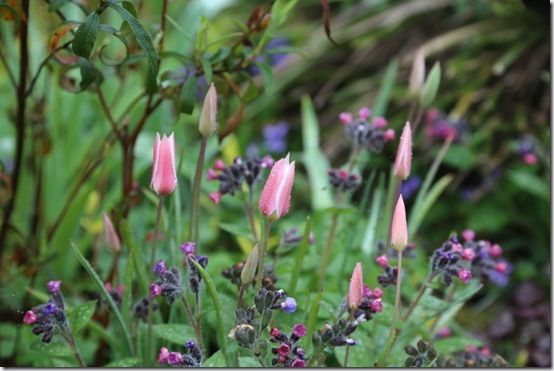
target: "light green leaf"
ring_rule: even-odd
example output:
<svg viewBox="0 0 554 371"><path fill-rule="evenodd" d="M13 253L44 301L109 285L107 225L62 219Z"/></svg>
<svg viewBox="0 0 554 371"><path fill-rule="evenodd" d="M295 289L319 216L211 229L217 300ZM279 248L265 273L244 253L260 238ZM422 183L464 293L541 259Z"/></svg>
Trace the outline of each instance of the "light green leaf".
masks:
<svg viewBox="0 0 554 371"><path fill-rule="evenodd" d="M212 74L213 74L212 70L212 66L208 59L204 57L201 61L205 79L206 79L206 83L209 84L212 82Z"/></svg>
<svg viewBox="0 0 554 371"><path fill-rule="evenodd" d="M373 114L375 116L381 116L385 115L390 96L396 80L398 69L398 59L394 58L388 65L383 78L379 91L372 108Z"/></svg>
<svg viewBox="0 0 554 371"><path fill-rule="evenodd" d="M259 368L260 366L260 364L255 358L251 357L239 357L239 367L255 368Z"/></svg>
<svg viewBox="0 0 554 371"><path fill-rule="evenodd" d="M203 367L210 368L222 368L226 367L226 363L222 353L220 349L218 351L211 355L202 365Z"/></svg>
<svg viewBox="0 0 554 371"><path fill-rule="evenodd" d="M266 90L270 87L273 82L273 73L272 69L270 65L264 62L256 62L255 65L260 69L262 78L264 83L264 86Z"/></svg>
<svg viewBox="0 0 554 371"><path fill-rule="evenodd" d="M511 170L507 175L509 180L521 189L547 201L549 200L549 183L530 172L521 170Z"/></svg>
<svg viewBox="0 0 554 371"><path fill-rule="evenodd" d="M59 342L45 343L40 340L37 340L31 344L30 349L44 354L49 356L56 357L65 357L73 355L73 351L67 344L63 342Z"/></svg>
<svg viewBox="0 0 554 371"><path fill-rule="evenodd" d="M75 34L75 37L72 43L73 52L77 55L86 59L89 59L94 47L98 30L99 22L99 14L95 11L88 15L84 22L77 30Z"/></svg>
<svg viewBox="0 0 554 371"><path fill-rule="evenodd" d="M441 70L440 63L436 62L430 72L427 78L423 89L423 93L421 97L421 103L423 107L429 107L433 102L436 97L440 83L441 75Z"/></svg>
<svg viewBox="0 0 554 371"><path fill-rule="evenodd" d="M109 363L104 366L106 368L118 368L127 367L140 366L142 362L142 360L138 358L130 357L129 357L121 359L115 360Z"/></svg>
<svg viewBox="0 0 554 371"><path fill-rule="evenodd" d="M85 303L77 307L73 310L69 311L68 318L72 332L75 333L84 327L92 317L96 308L96 300L92 300Z"/></svg>
<svg viewBox="0 0 554 371"><path fill-rule="evenodd" d="M467 345L474 345L479 346L483 343L475 338L469 338L456 336L434 341L433 346L439 354L446 356L455 352L464 350Z"/></svg>
<svg viewBox="0 0 554 371"><path fill-rule="evenodd" d="M152 326L153 334L157 337L167 340L167 341L183 345L188 341L194 339L194 332L191 326L182 324L156 324Z"/></svg>

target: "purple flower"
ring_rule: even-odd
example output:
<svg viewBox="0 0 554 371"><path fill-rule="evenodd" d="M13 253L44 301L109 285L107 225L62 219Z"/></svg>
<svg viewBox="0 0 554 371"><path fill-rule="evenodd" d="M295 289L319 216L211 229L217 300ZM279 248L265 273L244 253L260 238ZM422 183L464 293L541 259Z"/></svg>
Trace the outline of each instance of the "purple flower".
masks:
<svg viewBox="0 0 554 371"><path fill-rule="evenodd" d="M185 243L181 245L180 249L185 255L190 256L196 253L196 243L191 241L188 242L185 242Z"/></svg>
<svg viewBox="0 0 554 371"><path fill-rule="evenodd" d="M306 328L304 324L295 324L293 328L293 334L299 338L305 336L307 332Z"/></svg>
<svg viewBox="0 0 554 371"><path fill-rule="evenodd" d="M282 121L272 125L266 125L263 130L263 134L265 146L268 151L275 153L281 153L285 151L287 147L286 138L290 125L286 122Z"/></svg>
<svg viewBox="0 0 554 371"><path fill-rule="evenodd" d="M289 345L285 343L281 343L281 344L278 349L278 354L282 356L286 356L290 353L291 349Z"/></svg>
<svg viewBox="0 0 554 371"><path fill-rule="evenodd" d="M421 178L419 176L413 175L415 176L410 177L401 184L401 189L400 191L404 199L410 199L417 191L420 187L422 182Z"/></svg>
<svg viewBox="0 0 554 371"><path fill-rule="evenodd" d="M170 365L176 365L180 364L183 360L183 356L178 352L170 352L167 357L167 363Z"/></svg>
<svg viewBox="0 0 554 371"><path fill-rule="evenodd" d="M46 304L43 309L43 313L46 315L50 315L55 313L57 309L57 307L54 303L50 302Z"/></svg>
<svg viewBox="0 0 554 371"><path fill-rule="evenodd" d="M167 271L166 267L165 262L164 260L159 260L154 266L152 271L158 274L162 274Z"/></svg>
<svg viewBox="0 0 554 371"><path fill-rule="evenodd" d="M151 297L155 297L159 296L162 292L162 287L159 285L155 283L152 283L150 286L150 295Z"/></svg>
<svg viewBox="0 0 554 371"><path fill-rule="evenodd" d="M291 366L294 368L302 368L306 367L306 364L304 360L300 359L294 359L296 360L292 361Z"/></svg>
<svg viewBox="0 0 554 371"><path fill-rule="evenodd" d="M51 293L55 293L59 292L61 284L61 281L49 281L47 284L48 291Z"/></svg>
<svg viewBox="0 0 554 371"><path fill-rule="evenodd" d="M29 310L25 312L25 313L23 321L26 324L31 324L35 323L37 319L37 315L31 310Z"/></svg>
<svg viewBox="0 0 554 371"><path fill-rule="evenodd" d="M281 307L285 312L289 313L293 313L296 311L297 305L297 304L294 298L290 297L287 297L283 303L281 303Z"/></svg>
<svg viewBox="0 0 554 371"><path fill-rule="evenodd" d="M460 279L466 284L469 283L472 277L471 271L468 270L464 268L458 270L457 274Z"/></svg>

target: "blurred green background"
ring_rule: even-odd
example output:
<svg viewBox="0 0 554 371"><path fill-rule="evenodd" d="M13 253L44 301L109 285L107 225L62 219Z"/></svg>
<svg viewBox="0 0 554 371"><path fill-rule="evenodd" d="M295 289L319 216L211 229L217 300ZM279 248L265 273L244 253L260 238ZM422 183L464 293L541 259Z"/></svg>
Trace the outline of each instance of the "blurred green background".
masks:
<svg viewBox="0 0 554 371"><path fill-rule="evenodd" d="M331 33L336 45L325 36L322 5L319 0L280 1L258 65L230 75L243 95L244 111L237 128L220 143L216 137L209 139L207 168L220 156L229 164L235 156L246 155L253 145L265 154L263 128L272 123L287 122L286 148L272 154L277 158L289 152L298 164L291 213L274 227L273 246L287 228L297 226L303 232L307 214L312 214L316 244L309 249L302 272L315 275L326 234L327 220L316 203L326 201L327 185L308 177L309 157L305 148L314 141L333 167L341 166L350 151L338 114L368 106L383 114L398 134L409 113L408 82L413 55L420 46L426 50L427 70L437 61L442 65L442 80L434 106L448 124L463 127L463 139L452 145L437 175L452 174L454 178L427 215L414 239L417 259L406 263L415 283L426 275L426 257L455 231L472 228L480 238L500 243L514 270L506 287L485 286L456 316L458 330L475 336L516 366L550 366L550 358L550 89L550 7L546 1L496 0L329 1ZM69 69L50 57L27 101L27 130L21 177L9 230L2 251L0 299L0 356L4 364L53 366L26 349L34 339L28 328L18 331L24 309L37 304L39 295L48 279L63 279L65 297L74 305L88 299L95 289L71 251L69 241L74 241L91 260L104 279L108 275L113 258L102 240L102 213L120 209L123 158L118 144L105 139L111 130L94 88L78 93L79 69ZM178 191L165 208L164 221L170 247L160 254L175 259L174 250L186 238L191 186L199 145L196 128L200 103L196 101L192 114L179 113L179 81L192 65L203 70L198 79L207 78L204 60L208 60L223 101L219 116L221 130L241 105L230 87L219 89L225 78L217 59L227 52L257 5L268 7L269 1L173 1L169 1L164 50L177 52L180 56L163 55L159 76L161 105L148 119L134 149L134 188L128 220L139 246L148 252L155 216L155 199L149 189L152 140L155 132L175 132L180 165ZM237 292L221 275L222 270L243 259L251 245L244 236L248 233L241 202L227 195L217 207L207 198L218 186L204 182L202 196L201 247L210 257L209 269L229 303ZM17 76L19 43L14 20L0 21L0 51L5 61L0 70L0 204L4 210L12 195L11 178L14 167L17 98L5 65ZM30 77L49 55L48 42L61 21L56 9L68 19L82 22L97 1L32 1L29 20ZM376 247L360 252L362 235L348 241L348 223L345 218L334 249L328 302L337 306L354 262L361 259L371 272L368 280L374 286L378 268L372 261ZM140 58L120 67L111 67L97 59L94 63L103 76L101 87L117 118L144 87L145 65ZM424 177L441 143L427 134L425 118L414 138L413 177ZM161 2L133 1L141 24L159 42ZM106 33L99 36L96 46L105 45L104 58L122 59L122 45ZM371 158L370 169L387 171L394 158L395 146L388 146L383 154ZM98 334L85 333L82 348L93 365ZM132 125L141 119L145 98L125 114ZM284 288L288 286L290 263L276 268ZM118 28L121 22L114 12L106 12L102 21ZM198 59L198 35L206 35L204 58ZM530 152L537 158L531 165L524 157ZM135 42L130 47L131 54L141 54ZM319 162L324 182L327 164ZM300 306L308 306L308 297L299 299ZM199 97L205 88L198 82ZM362 199L361 189L353 200ZM87 166L98 162L90 172Z"/></svg>

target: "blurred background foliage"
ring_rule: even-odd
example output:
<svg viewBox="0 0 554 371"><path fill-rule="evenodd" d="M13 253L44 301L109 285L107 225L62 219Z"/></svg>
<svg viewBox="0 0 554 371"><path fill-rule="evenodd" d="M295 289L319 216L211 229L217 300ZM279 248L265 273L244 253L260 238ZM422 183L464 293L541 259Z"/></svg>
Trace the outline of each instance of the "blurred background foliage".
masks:
<svg viewBox="0 0 554 371"><path fill-rule="evenodd" d="M314 140L331 165L340 166L348 156L349 147L337 115L366 106L384 115L398 134L409 113L408 80L416 49L424 47L428 69L439 60L443 76L432 113L426 112L415 138L412 178L424 176L442 142L425 130L433 125L433 113L440 112L446 125L456 126L461 133L449 151L437 175L452 174L454 178L427 215L414 239L419 264L407 265L415 280L426 276L426 257L455 231L471 227L479 237L499 243L515 269L507 287L485 287L457 315L458 328L488 344L513 365L550 366L550 139L550 10L547 1L497 0L329 1L332 42L325 34L322 4L318 0L276 1L267 25L261 21L270 1L169 1L164 26L160 22L162 2L128 1L158 51L163 40L157 92L148 100L148 65L130 29L121 28L128 38L128 56L122 43L108 31L99 32L88 70L59 62L50 56L49 44L64 19L82 22L98 5L97 1L31 1L30 5L29 40L29 77L41 71L27 101L27 127L17 199L2 248L0 358L14 365L53 365L24 350L33 340L29 329L19 330L23 309L35 304L46 280L62 278L67 299L75 304L91 298L94 288L70 250L69 239L76 243L106 280L114 258L104 247L102 236L102 212L109 212L116 220L127 218L137 241L146 250L153 235L155 200L148 189L151 166L151 146L154 133L175 131L179 158L180 188L163 217L169 244L176 247L186 239L191 185L199 143L196 129L200 99L213 79L221 96L219 136L209 139L207 168L220 156L229 164L235 156L257 151L283 157L289 150L299 167L290 214L274 229L280 233L295 225L303 232L307 213L312 215L316 244L309 249L302 272L315 274L326 234L327 219L321 209L327 198L326 165L309 156L306 146ZM203 183L201 245L210 258L209 269L230 305L237 290L220 275L222 270L243 259L251 247L240 201L227 196L215 207L207 196L217 188L213 183ZM13 1L1 1L4 19L0 24L2 67L0 71L0 201L4 211L12 196L17 132L17 99L10 75L18 76L19 50L18 13ZM377 246L349 257L340 245L357 250L357 241L347 241L349 225L345 221L336 242L326 301L336 306L345 291L349 269L359 259L372 271L368 280L373 286L378 268L370 262ZM133 183L124 184L125 155L110 131L110 123L99 97L99 88L120 128L139 126L148 106L159 103L148 116L134 144ZM372 156L368 169L387 171L394 158L394 146L389 146L381 156ZM280 122L286 128L284 146L273 148L266 126ZM89 362L93 364L98 333L88 330L82 345ZM119 30L122 20L111 8L103 13L100 21ZM305 175L311 165L321 168L325 176L320 184ZM276 270L284 287L288 287L290 264L284 264ZM300 306L308 307L310 297L299 299ZM85 71L92 71L91 80L83 84ZM275 233L271 245L277 244L281 236ZM213 314L207 304L208 327ZM71 39L67 33L58 45ZM165 257L175 258L170 248ZM310 285L300 282L299 291ZM362 199L361 189L353 199ZM124 253L119 264L126 266Z"/></svg>

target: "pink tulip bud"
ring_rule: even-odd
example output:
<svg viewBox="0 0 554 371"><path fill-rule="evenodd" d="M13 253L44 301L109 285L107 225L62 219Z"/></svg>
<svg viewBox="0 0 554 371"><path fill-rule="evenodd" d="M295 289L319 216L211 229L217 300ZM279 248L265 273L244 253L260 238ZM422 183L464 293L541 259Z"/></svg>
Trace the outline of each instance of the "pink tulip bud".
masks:
<svg viewBox="0 0 554 371"><path fill-rule="evenodd" d="M222 195L220 192L212 192L214 193L210 193L209 197L212 202L216 205L218 205L220 202Z"/></svg>
<svg viewBox="0 0 554 371"><path fill-rule="evenodd" d="M370 117L372 113L370 109L367 107L363 107L359 109L358 114L359 118L362 120L366 120Z"/></svg>
<svg viewBox="0 0 554 371"><path fill-rule="evenodd" d="M210 168L207 172L207 180L210 181L216 180L220 177L219 176L216 171Z"/></svg>
<svg viewBox="0 0 554 371"><path fill-rule="evenodd" d="M104 212L103 216L104 236L106 245L112 252L117 254L121 249L121 245L120 240L116 232L112 222L108 215Z"/></svg>
<svg viewBox="0 0 554 371"><path fill-rule="evenodd" d="M475 233L474 231L470 229L467 229L463 231L462 234L463 239L467 242L472 242L475 238Z"/></svg>
<svg viewBox="0 0 554 371"><path fill-rule="evenodd" d="M264 214L268 218L273 221L278 219L287 214L290 206L291 191L294 180L295 168L295 162L289 163L289 153L285 158L281 159L274 164L267 180L264 186L259 202L259 208Z"/></svg>
<svg viewBox="0 0 554 371"><path fill-rule="evenodd" d="M216 130L217 124L216 118L217 114L217 92L213 83L212 83L209 88L206 94L202 108L200 116L199 127L199 131L204 138L208 137Z"/></svg>
<svg viewBox="0 0 554 371"><path fill-rule="evenodd" d="M381 266L382 268L386 268L389 265L388 260L386 255L380 255L382 256L378 256L376 259L377 264Z"/></svg>
<svg viewBox="0 0 554 371"><path fill-rule="evenodd" d="M375 117L373 121L374 126L377 128L383 129L384 128L388 125L388 121L383 117L381 116L377 116L379 117Z"/></svg>
<svg viewBox="0 0 554 371"><path fill-rule="evenodd" d="M387 129L384 133L384 141L386 142L390 142L394 140L395 138L395 133L394 129Z"/></svg>
<svg viewBox="0 0 554 371"><path fill-rule="evenodd" d="M175 190L177 183L177 179L175 167L175 151L174 136L173 132L168 138L165 134L160 141L160 136L157 132L154 144L153 159L153 169L151 182L150 186L158 195L163 196L171 194Z"/></svg>
<svg viewBox="0 0 554 371"><path fill-rule="evenodd" d="M363 295L363 285L362 266L360 262L358 262L355 267L353 271L350 283L347 301L350 308L358 308L361 303Z"/></svg>
<svg viewBox="0 0 554 371"><path fill-rule="evenodd" d="M351 123L353 120L352 114L347 112L343 112L339 114L339 119L343 125L347 125Z"/></svg>
<svg viewBox="0 0 554 371"><path fill-rule="evenodd" d="M391 230L391 244L394 249L399 250L403 250L406 246L408 242L408 230L406 216L406 212L403 200L402 195L400 195L393 214Z"/></svg>
<svg viewBox="0 0 554 371"><path fill-rule="evenodd" d="M31 310L29 310L25 312L25 313L23 321L26 324L31 324L35 323L37 319L37 315Z"/></svg>
<svg viewBox="0 0 554 371"><path fill-rule="evenodd" d="M213 169L216 170L221 171L225 169L225 165L223 161L220 159L219 159L214 162Z"/></svg>
<svg viewBox="0 0 554 371"><path fill-rule="evenodd" d="M412 136L410 124L411 123L407 122L404 127L401 136L396 158L393 169L394 175L404 180L408 178L410 174L411 168L412 146Z"/></svg>

